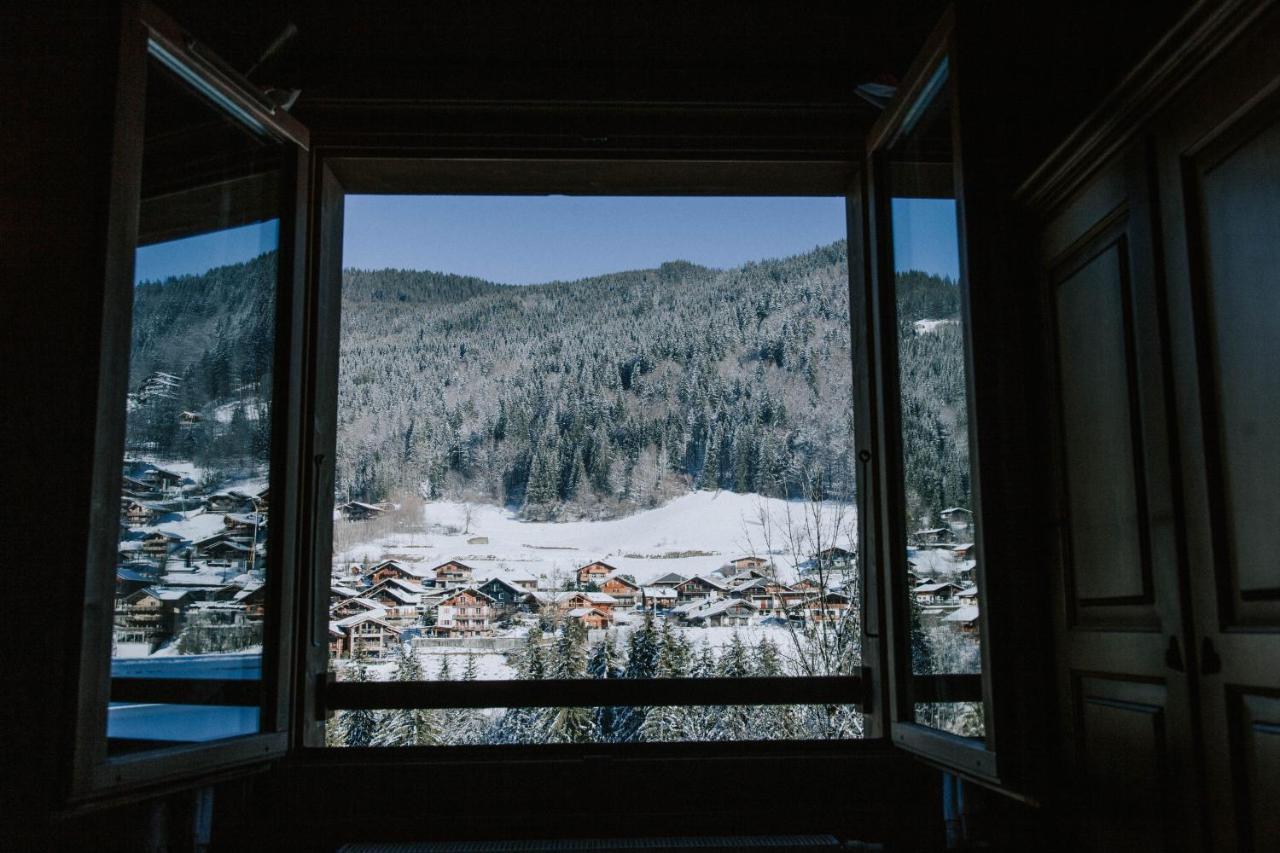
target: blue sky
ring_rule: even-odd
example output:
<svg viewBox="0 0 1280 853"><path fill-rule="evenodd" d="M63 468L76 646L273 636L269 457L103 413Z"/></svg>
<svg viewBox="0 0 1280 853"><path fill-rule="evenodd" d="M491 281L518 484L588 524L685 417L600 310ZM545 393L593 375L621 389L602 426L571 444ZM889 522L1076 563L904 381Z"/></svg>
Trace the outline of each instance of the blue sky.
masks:
<svg viewBox="0 0 1280 853"><path fill-rule="evenodd" d="M273 219L265 222L218 231L187 238L139 247L135 254L135 282L162 280L171 276L202 273L217 266L241 262L278 247L278 220Z"/></svg>
<svg viewBox="0 0 1280 853"><path fill-rule="evenodd" d="M894 242L895 269L902 271L913 269L949 277L954 280L959 280L958 237L954 199L893 198L891 211Z"/></svg>
<svg viewBox="0 0 1280 853"><path fill-rule="evenodd" d="M717 197L415 196L350 196L346 201L343 265L348 267L425 269L472 275L509 285L571 279L652 266L678 258L720 269L748 261L796 254L846 237L843 198ZM156 280L246 260L278 246L278 220L138 248L134 281ZM899 269L914 268L958 278L954 201L929 199L893 199L895 251Z"/></svg>
<svg viewBox="0 0 1280 853"><path fill-rule="evenodd" d="M348 267L426 269L471 275L510 285L574 279L611 272L653 267L665 261L680 259L722 269L751 260L795 254L846 237L843 198L522 196L349 196L345 205L343 266Z"/></svg>

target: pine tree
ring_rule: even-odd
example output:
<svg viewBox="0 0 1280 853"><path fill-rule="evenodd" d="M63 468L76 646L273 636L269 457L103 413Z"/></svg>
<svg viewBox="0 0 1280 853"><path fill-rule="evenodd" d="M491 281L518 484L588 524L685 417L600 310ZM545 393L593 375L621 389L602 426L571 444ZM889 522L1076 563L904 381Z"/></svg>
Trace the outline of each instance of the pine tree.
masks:
<svg viewBox="0 0 1280 853"><path fill-rule="evenodd" d="M364 747L372 745L377 734L379 723L377 712L369 709L351 709L343 712L339 728L342 741L347 747ZM344 680L359 683L370 681L370 676L362 654L355 652L346 667Z"/></svg>

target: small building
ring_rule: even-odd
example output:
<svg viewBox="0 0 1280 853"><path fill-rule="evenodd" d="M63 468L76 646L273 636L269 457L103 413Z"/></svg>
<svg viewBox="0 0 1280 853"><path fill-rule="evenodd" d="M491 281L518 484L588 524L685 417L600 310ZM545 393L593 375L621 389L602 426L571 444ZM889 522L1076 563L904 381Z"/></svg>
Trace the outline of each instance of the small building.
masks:
<svg viewBox="0 0 1280 853"><path fill-rule="evenodd" d="M403 628L417 624L420 611L421 592L415 593L405 589L389 579L375 589L366 591L361 598L375 603L384 609L386 622Z"/></svg>
<svg viewBox="0 0 1280 853"><path fill-rule="evenodd" d="M711 602L686 612L683 618L687 625L707 627L744 627L753 623L759 615L754 606L742 599L724 599Z"/></svg>
<svg viewBox="0 0 1280 853"><path fill-rule="evenodd" d="M338 656L342 656L337 650L345 651L346 656L357 654L368 658L379 659L384 658L400 639L402 629L391 624L371 611L344 618L330 623L330 649ZM340 637L334 637L334 630L341 633Z"/></svg>
<svg viewBox="0 0 1280 853"><path fill-rule="evenodd" d="M242 568L247 566L253 551L251 546L242 542L223 538L201 547L197 547L197 555L204 559L221 562L231 567Z"/></svg>
<svg viewBox="0 0 1280 853"><path fill-rule="evenodd" d="M253 511L256 507L251 499L244 495L236 492L219 492L207 496L204 501L205 512L216 513L244 513Z"/></svg>
<svg viewBox="0 0 1280 853"><path fill-rule="evenodd" d="M619 607L632 607L635 603L639 596L640 587L631 576L617 573L605 578L599 585L600 591L613 597Z"/></svg>
<svg viewBox="0 0 1280 853"><path fill-rule="evenodd" d="M363 579L366 584L373 586L390 579L397 579L423 586L434 577L430 571L419 567L394 560L384 560L371 567L368 572L363 575Z"/></svg>
<svg viewBox="0 0 1280 853"><path fill-rule="evenodd" d="M117 643L146 643L153 649L165 640L173 636L180 616L185 608L195 600L189 591L168 589L160 587L145 587L116 600L113 635Z"/></svg>
<svg viewBox="0 0 1280 853"><path fill-rule="evenodd" d="M613 596L602 592L572 592L560 594L557 598L557 606L562 612L577 607L592 607L611 614L614 607L618 602Z"/></svg>
<svg viewBox="0 0 1280 853"><path fill-rule="evenodd" d="M740 556L729 561L729 565L738 572L751 569L756 570L765 570L769 565L769 561L765 558L754 556Z"/></svg>
<svg viewBox="0 0 1280 853"><path fill-rule="evenodd" d="M844 593L833 591L829 591L807 598L803 603L803 608L806 619L811 622L831 622L838 621L846 615L851 605L850 596Z"/></svg>
<svg viewBox="0 0 1280 853"><path fill-rule="evenodd" d="M224 517L224 525L227 531L233 535L238 535L252 537L266 529L267 519L265 515L256 512L242 513L228 512Z"/></svg>
<svg viewBox="0 0 1280 853"><path fill-rule="evenodd" d="M941 620L944 625L968 634L977 633L979 626L979 608L975 605L965 605L946 615Z"/></svg>
<svg viewBox="0 0 1280 853"><path fill-rule="evenodd" d="M946 604L951 603L961 588L956 584L946 581L919 584L912 589L911 593L920 604L931 605Z"/></svg>
<svg viewBox="0 0 1280 853"><path fill-rule="evenodd" d="M937 548L949 545L953 541L950 527L937 527L920 529L910 533L909 538L911 544L918 548L923 549Z"/></svg>
<svg viewBox="0 0 1280 853"><path fill-rule="evenodd" d="M726 588L723 584L703 576L695 576L676 585L675 588L678 598L682 602L697 599L707 599L720 596L726 592Z"/></svg>
<svg viewBox="0 0 1280 853"><path fill-rule="evenodd" d="M473 583L474 573L473 568L456 560L450 560L433 568L434 585L438 587L448 587L456 585L464 585Z"/></svg>
<svg viewBox="0 0 1280 853"><path fill-rule="evenodd" d="M576 607L567 611L564 615L565 619L579 621L588 629L602 629L607 628L612 624L613 620L611 613L592 607Z"/></svg>
<svg viewBox="0 0 1280 853"><path fill-rule="evenodd" d="M955 597L958 603L962 606L976 605L978 601L978 589L976 585L968 585L957 592Z"/></svg>
<svg viewBox="0 0 1280 853"><path fill-rule="evenodd" d="M816 566L824 568L835 566L851 566L856 556L851 550L840 547L828 547L815 554L813 560Z"/></svg>
<svg viewBox="0 0 1280 853"><path fill-rule="evenodd" d="M663 611L668 610L676 605L679 599L678 594L674 587L654 585L642 587L640 591L640 601L642 609L650 611Z"/></svg>
<svg viewBox="0 0 1280 853"><path fill-rule="evenodd" d="M496 618L502 618L513 614L520 608L528 594L526 590L503 578L494 577L479 585L477 589L492 599Z"/></svg>
<svg viewBox="0 0 1280 853"><path fill-rule="evenodd" d="M182 536L166 531L152 531L142 538L141 550L145 557L163 565L173 551L183 540Z"/></svg>
<svg viewBox="0 0 1280 853"><path fill-rule="evenodd" d="M577 569L576 575L579 586L586 586L590 584L598 585L608 576L617 572L617 568L601 561L594 561Z"/></svg>
<svg viewBox="0 0 1280 853"><path fill-rule="evenodd" d="M956 506L944 509L940 514L942 520L953 536L967 538L971 537L974 529L973 514L968 508Z"/></svg>
<svg viewBox="0 0 1280 853"><path fill-rule="evenodd" d="M121 519L129 526L141 526L151 524L164 511L149 503L133 498L121 498Z"/></svg>
<svg viewBox="0 0 1280 853"><path fill-rule="evenodd" d="M438 602L435 608L436 614L436 622L429 630L433 636L448 637L477 637L492 635L493 602L488 596L470 586L456 591Z"/></svg>
<svg viewBox="0 0 1280 853"><path fill-rule="evenodd" d="M650 581L647 585L655 587L674 587L688 579L686 576L674 572L670 572Z"/></svg>
<svg viewBox="0 0 1280 853"><path fill-rule="evenodd" d="M357 501L350 501L340 505L338 509L344 519L350 521L366 521L381 515L384 511L384 507Z"/></svg>

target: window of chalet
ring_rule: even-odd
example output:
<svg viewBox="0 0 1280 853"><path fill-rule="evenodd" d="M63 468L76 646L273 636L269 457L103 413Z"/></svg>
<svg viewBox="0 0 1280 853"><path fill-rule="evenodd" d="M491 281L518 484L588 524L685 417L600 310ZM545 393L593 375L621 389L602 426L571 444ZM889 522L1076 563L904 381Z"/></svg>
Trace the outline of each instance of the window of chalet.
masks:
<svg viewBox="0 0 1280 853"><path fill-rule="evenodd" d="M374 682L463 682L626 679L816 678L861 673L861 596L856 554L854 413L844 198L649 197L351 196L345 202L331 576L328 601L329 665L339 685ZM328 718L326 744L335 746L860 738L863 718L854 704L381 709L347 707Z"/></svg>

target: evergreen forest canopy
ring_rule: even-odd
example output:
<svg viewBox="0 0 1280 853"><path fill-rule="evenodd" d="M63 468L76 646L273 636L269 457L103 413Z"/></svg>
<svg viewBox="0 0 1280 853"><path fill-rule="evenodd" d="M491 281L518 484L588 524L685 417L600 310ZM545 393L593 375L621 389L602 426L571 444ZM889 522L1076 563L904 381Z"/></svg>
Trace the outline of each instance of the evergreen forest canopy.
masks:
<svg viewBox="0 0 1280 853"><path fill-rule="evenodd" d="M715 270L680 261L576 281L514 287L446 273L385 269L344 271L335 498L378 501L416 492L425 497L486 501L511 506L532 519L617 516L655 505L690 489L725 489L773 496L851 499L854 491L853 414L846 244L841 241L795 256ZM274 253L250 261L135 289L130 440L161 454L191 459L192 429L175 426L178 411L200 412L202 464L225 468L243 461L229 457L265 443L274 310ZM919 332L915 321L957 318L959 293L951 280L911 271L898 277L898 293L908 495L913 522L934 519L943 507L969 502L963 352L959 325L941 323ZM158 370L182 378L172 396L141 394Z"/></svg>

